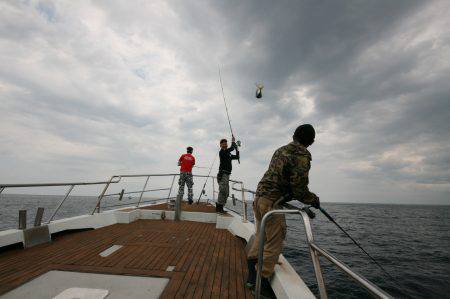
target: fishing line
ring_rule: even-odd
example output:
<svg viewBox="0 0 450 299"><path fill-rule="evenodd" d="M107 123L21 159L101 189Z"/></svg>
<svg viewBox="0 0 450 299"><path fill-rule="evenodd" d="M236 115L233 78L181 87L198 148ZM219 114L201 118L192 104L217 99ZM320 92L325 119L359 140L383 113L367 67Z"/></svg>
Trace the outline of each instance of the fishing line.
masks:
<svg viewBox="0 0 450 299"><path fill-rule="evenodd" d="M205 191L205 188L210 175L213 167L217 158L218 154L217 156L216 154L212 164L211 165L209 169L209 171L204 183L202 190L200 193L198 200L197 199L197 204L199 204L201 198Z"/></svg>
<svg viewBox="0 0 450 299"><path fill-rule="evenodd" d="M233 129L232 128L229 114L226 100L223 87L222 79L221 75L220 66L218 66L219 73L219 77L221 86L222 96L223 94L223 99L226 111L228 121L230 130L231 132L232 137L234 137Z"/></svg>
<svg viewBox="0 0 450 299"><path fill-rule="evenodd" d="M367 251L363 249L361 245L352 237L336 222L332 216L321 207L317 208L333 223L348 237L352 240L354 244L358 246L384 273L392 279L388 281L400 292L406 297L413 298L407 292L406 290L399 288L402 284L385 270ZM280 202L282 206L288 209L299 209L299 207L283 202L283 198L274 204L276 205ZM311 211L309 206L305 206L300 209L307 213L310 218L313 219L315 218L315 212Z"/></svg>
<svg viewBox="0 0 450 299"><path fill-rule="evenodd" d="M395 278L388 273L366 250L364 250L363 247L353 238L336 222L331 215L330 215L321 207L319 207L319 210L332 222L348 237L352 240L354 244L358 246L377 266L386 274L392 279L395 280Z"/></svg>
<svg viewBox="0 0 450 299"><path fill-rule="evenodd" d="M204 169L209 169L210 167L197 166L193 166L193 168Z"/></svg>
<svg viewBox="0 0 450 299"><path fill-rule="evenodd" d="M219 75L220 82L222 94L227 116L228 121L231 134L233 139L235 138L231 124L230 118L229 114L226 100L224 92L222 80L220 68L220 65L218 65ZM239 152L238 148L240 145L240 141L236 141L237 146L236 148L236 152L239 156ZM240 159L238 156L238 162L240 165Z"/></svg>

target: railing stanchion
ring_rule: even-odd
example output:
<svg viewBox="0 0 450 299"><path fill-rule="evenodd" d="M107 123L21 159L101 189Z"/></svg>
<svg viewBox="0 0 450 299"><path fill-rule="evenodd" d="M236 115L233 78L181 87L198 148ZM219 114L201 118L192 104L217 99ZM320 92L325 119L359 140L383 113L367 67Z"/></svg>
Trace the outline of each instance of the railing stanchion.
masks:
<svg viewBox="0 0 450 299"><path fill-rule="evenodd" d="M176 196L175 207L175 212L174 219L175 221L179 221L181 217L181 209L182 201L182 197Z"/></svg>
<svg viewBox="0 0 450 299"><path fill-rule="evenodd" d="M106 184L100 195L99 195L97 203L94 209L91 214L93 215L97 209L97 213L100 213L100 205L101 201L107 190L112 181L115 176L112 176L108 182Z"/></svg>
<svg viewBox="0 0 450 299"><path fill-rule="evenodd" d="M173 178L171 184L171 185L168 196L167 195L167 200L166 202L168 206L170 198L174 183L176 176L174 173Z"/></svg>
<svg viewBox="0 0 450 299"><path fill-rule="evenodd" d="M309 217L304 211L300 211L304 224L307 239L313 265L317 283L318 283L320 298L324 299L328 298L325 283L323 277L318 253L311 245L314 241L314 239L312 231Z"/></svg>
<svg viewBox="0 0 450 299"><path fill-rule="evenodd" d="M71 185L67 191L64 197L55 210L49 219L47 223L50 223L56 215L59 210L65 201L69 196L69 195L72 191L74 189L75 185Z"/></svg>
<svg viewBox="0 0 450 299"><path fill-rule="evenodd" d="M216 179L212 178L212 191L213 189L212 194L213 194L212 197L213 201L216 202L215 191L216 193L215 188L215 180Z"/></svg>
<svg viewBox="0 0 450 299"><path fill-rule="evenodd" d="M241 195L243 210L242 220L243 222L247 222L247 204L245 196L244 186L242 182L241 184Z"/></svg>
<svg viewBox="0 0 450 299"><path fill-rule="evenodd" d="M139 205L142 199L144 191L145 191L150 176L147 176L144 186L141 193L140 194L139 200L136 207L139 207Z"/></svg>
<svg viewBox="0 0 450 299"><path fill-rule="evenodd" d="M4 191L5 187L0 187L0 194Z"/></svg>

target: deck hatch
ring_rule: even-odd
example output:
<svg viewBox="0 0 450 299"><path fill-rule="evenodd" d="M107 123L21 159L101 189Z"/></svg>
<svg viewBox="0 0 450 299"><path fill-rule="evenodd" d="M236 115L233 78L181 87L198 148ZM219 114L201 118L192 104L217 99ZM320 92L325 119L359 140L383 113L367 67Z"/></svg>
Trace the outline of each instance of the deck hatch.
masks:
<svg viewBox="0 0 450 299"><path fill-rule="evenodd" d="M89 273L52 270L27 282L15 289L1 296L2 299L29 298L38 299L61 298L102 298L102 293L108 292L107 299L137 298L156 299L160 297L169 281L169 278L133 276L129 275L119 275L95 273ZM96 297L91 297L94 290L104 292L95 292ZM72 291L76 292L78 296L73 297ZM64 296L69 295L69 297Z"/></svg>
<svg viewBox="0 0 450 299"><path fill-rule="evenodd" d="M110 255L123 247L123 245L114 245L110 247L103 251L99 254L102 257L108 257Z"/></svg>

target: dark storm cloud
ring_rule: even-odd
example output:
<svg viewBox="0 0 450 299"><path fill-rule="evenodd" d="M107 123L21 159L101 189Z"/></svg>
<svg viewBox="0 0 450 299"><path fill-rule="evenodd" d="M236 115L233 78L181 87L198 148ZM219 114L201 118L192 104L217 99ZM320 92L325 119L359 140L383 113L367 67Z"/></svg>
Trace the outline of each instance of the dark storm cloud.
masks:
<svg viewBox="0 0 450 299"><path fill-rule="evenodd" d="M240 76L259 76L270 83L274 91L283 88L291 76L303 75L305 80L321 80L328 75L336 73L340 70L345 70L349 63L360 51L389 33L395 24L411 13L421 8L423 2L415 1L374 1L370 3L357 1L332 1L328 2L306 1L283 1L274 6L272 2L250 1L226 1L210 5L219 16L215 21L207 18L204 23L197 13L196 6L181 5L184 9L182 16L191 21L186 24L212 36L229 38L234 47L229 48L223 62L234 61L233 67ZM211 21L221 24L213 27L218 31L213 32L209 31ZM174 9L179 10L177 4ZM246 47L246 42L251 44Z"/></svg>
<svg viewBox="0 0 450 299"><path fill-rule="evenodd" d="M182 1L133 3L118 1L97 1L92 4L44 1L28 2L3 2L0 33L2 103L7 111L3 127L29 138L29 144L8 135L8 144L15 144L16 148L3 144L0 150L22 157L19 152L38 142L33 139L36 134L46 146L38 146L33 159L49 162L54 156L58 165L81 171L97 161L101 174L116 168L150 167L154 169L172 169L172 162L188 143L194 146L202 164L209 162L217 149L217 140L229 135L221 97L217 66L221 65L225 91L235 131L243 142L243 163L235 170L253 189L264 171L274 150L289 141L296 126L306 121L317 127L317 139L311 150L313 154L312 186L320 194L343 194L335 200L349 200L344 190L355 177L361 182L351 187L362 192L365 185L376 182L380 189L385 184L398 185L405 198L414 196L413 188L424 188L447 204L450 187L450 121L450 63L449 4L444 1L202 1L193 3ZM265 85L262 102L254 99L255 81ZM379 198L374 193L366 198ZM16 163L20 165L23 158L17 158Z"/></svg>
<svg viewBox="0 0 450 299"><path fill-rule="evenodd" d="M442 31L419 42L414 42L415 35L421 35L428 30L426 20L408 23L408 19L420 19L423 12L431 18L444 17L436 12L429 14L434 5L438 11L443 2L426 3L421 1L378 1L366 2L352 1L338 2L299 1L278 3L275 7L272 3L258 2L230 2L209 4L218 16L215 22L223 25L219 27L206 25L212 20L198 18L196 6L176 6L183 19L204 35L226 37L234 46L221 56L231 84L242 100L249 101L249 88L255 80L262 80L265 85L265 105L269 105L270 109L247 114L247 125L255 130L269 120L277 119L280 126L289 125L296 120L313 122L319 126L332 118L337 124L339 134L352 136L352 142L346 143L338 142L334 145L341 148L327 157L352 162L364 162L369 165L369 169L358 169L346 168L345 172L350 175L376 176L382 179L423 184L449 184L449 163L444 157L441 164L430 163L431 157L442 157L449 150L450 130L450 87L450 68L446 65L439 65L443 55L448 58L449 34ZM302 119L294 100L284 106L279 100L284 97L293 97L297 86L307 86L309 95L314 98L315 114ZM274 134L289 136L287 129L273 127ZM255 151L263 145L255 140L248 150Z"/></svg>

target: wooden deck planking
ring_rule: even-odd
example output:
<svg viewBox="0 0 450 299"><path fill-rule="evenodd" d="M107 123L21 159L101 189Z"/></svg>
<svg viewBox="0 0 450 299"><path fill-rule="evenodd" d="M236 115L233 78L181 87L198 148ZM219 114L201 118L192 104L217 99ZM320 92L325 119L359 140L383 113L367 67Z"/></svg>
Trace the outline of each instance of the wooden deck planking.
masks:
<svg viewBox="0 0 450 299"><path fill-rule="evenodd" d="M178 222L158 220L139 220L130 224L117 224L95 230L76 233L59 237L50 244L44 244L29 249L15 250L0 255L0 295L50 270L58 270L148 276L166 277L171 279L160 298L250 298L251 294L244 286L246 271L244 247L243 242L226 230L215 229L215 224L182 221ZM123 245L123 247L107 257L100 257L99 253L113 245ZM175 266L173 272L165 271L168 266Z"/></svg>
<svg viewBox="0 0 450 299"><path fill-rule="evenodd" d="M215 271L213 277L214 278L211 291L211 297L213 298L217 298L220 294L220 290L221 278L223 271L222 266L223 268L224 247L225 239L225 235L222 231L220 234L220 239L219 243L222 244L219 248L217 258Z"/></svg>
<svg viewBox="0 0 450 299"><path fill-rule="evenodd" d="M230 272L229 283L228 287L229 289L229 297L231 298L235 298L237 297L236 292L236 280L233 274L233 272L235 269L235 242L236 238L232 237L231 239L230 237L230 244L229 248L230 252L229 260L230 258L229 265L229 274Z"/></svg>
<svg viewBox="0 0 450 299"><path fill-rule="evenodd" d="M195 298L202 298L203 294L209 292L206 289L208 279L213 275L214 271L214 266L213 268L210 262L205 262L202 264L198 264L198 268L200 271L198 280L197 285L194 291L193 296ZM205 256L205 261L213 261L213 255L215 251L220 245L218 241L220 234L214 234L213 239L209 240L207 244L208 249ZM188 296L191 294L187 294Z"/></svg>
<svg viewBox="0 0 450 299"><path fill-rule="evenodd" d="M191 253L199 256L194 260L193 259L189 267L182 284L179 294L185 297L192 298L196 288L201 286L201 282L199 281L200 269L205 262L205 257L209 247L211 240L206 238L200 238L201 242L197 244L196 248ZM208 230L212 230L209 227Z"/></svg>

